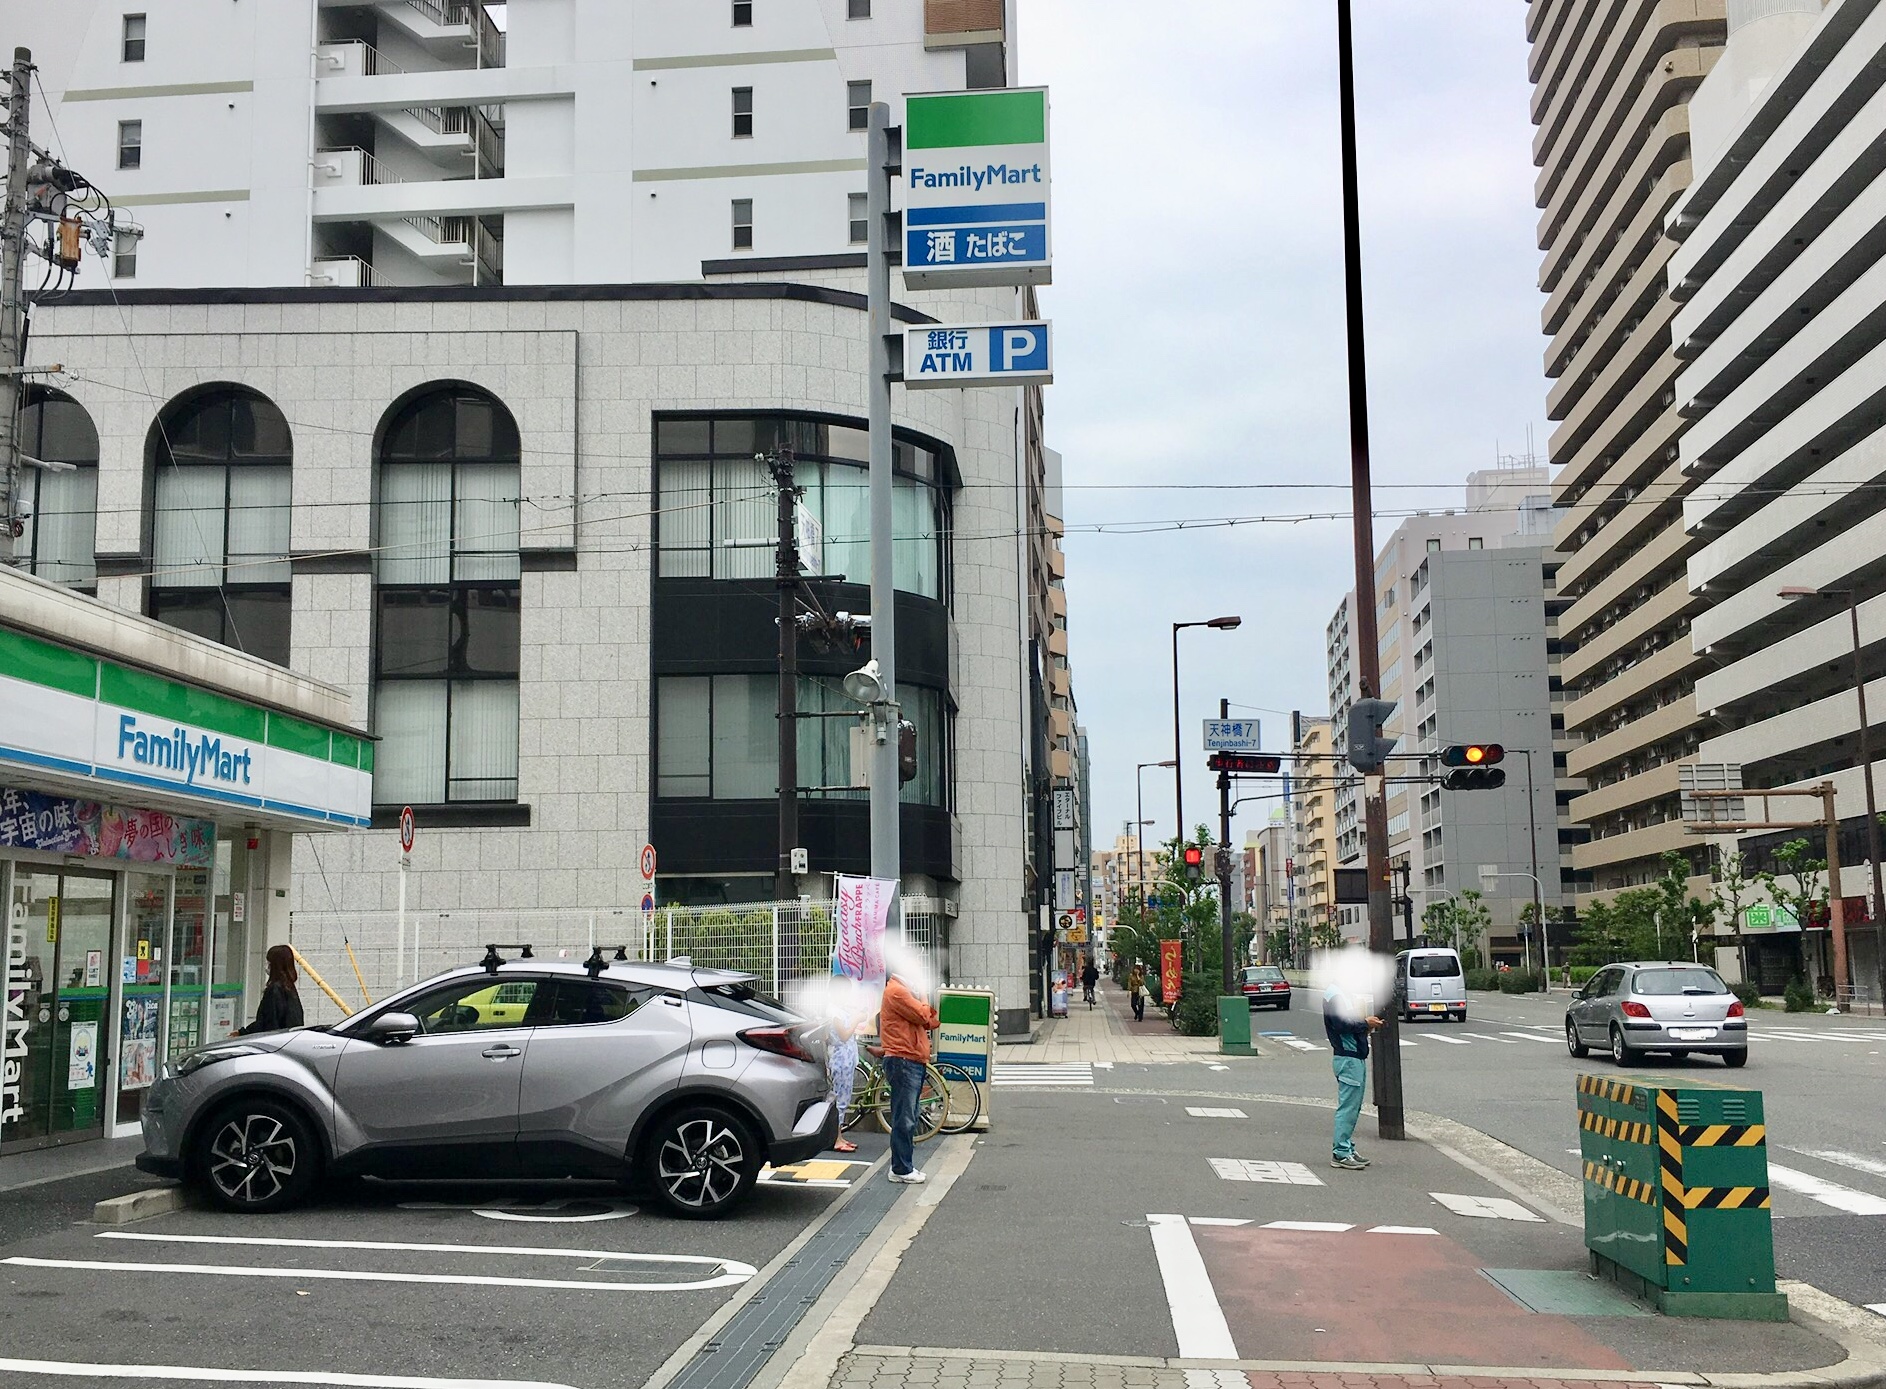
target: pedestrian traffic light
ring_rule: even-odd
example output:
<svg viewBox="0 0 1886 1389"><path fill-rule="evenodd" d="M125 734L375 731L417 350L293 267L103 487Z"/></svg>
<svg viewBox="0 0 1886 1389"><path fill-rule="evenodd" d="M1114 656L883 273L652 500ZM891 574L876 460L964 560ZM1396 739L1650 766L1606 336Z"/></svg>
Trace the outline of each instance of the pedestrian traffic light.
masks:
<svg viewBox="0 0 1886 1389"><path fill-rule="evenodd" d="M1353 704L1349 713L1347 733L1347 759L1356 771L1366 774L1379 773L1399 740L1383 736L1383 727L1398 707L1397 702L1377 699L1360 699Z"/></svg>
<svg viewBox="0 0 1886 1389"><path fill-rule="evenodd" d="M1214 772L1244 775L1275 774L1281 770L1281 756L1273 755L1221 752L1212 752L1208 759L1208 769Z"/></svg>
<svg viewBox="0 0 1886 1389"><path fill-rule="evenodd" d="M916 726L910 720L900 720L898 727L898 773L900 785L909 783L918 775L918 747Z"/></svg>
<svg viewBox="0 0 1886 1389"><path fill-rule="evenodd" d="M1506 773L1493 765L1503 760L1504 748L1498 744L1449 745L1441 751L1440 760L1443 767L1450 768L1441 781L1441 788L1445 790L1462 791L1497 789L1505 785Z"/></svg>
<svg viewBox="0 0 1886 1389"><path fill-rule="evenodd" d="M1202 877L1204 849L1194 844L1183 848L1183 863L1184 875L1188 881L1196 882Z"/></svg>

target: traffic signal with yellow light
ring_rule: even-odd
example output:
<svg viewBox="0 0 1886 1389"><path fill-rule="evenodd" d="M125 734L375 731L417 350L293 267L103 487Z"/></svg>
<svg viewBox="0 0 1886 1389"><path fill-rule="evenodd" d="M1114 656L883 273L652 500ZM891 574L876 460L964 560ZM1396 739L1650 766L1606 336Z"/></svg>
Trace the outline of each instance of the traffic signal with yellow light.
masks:
<svg viewBox="0 0 1886 1389"><path fill-rule="evenodd" d="M1506 773L1495 765L1504 759L1504 747L1498 744L1448 745L1440 754L1441 765L1449 769L1442 778L1441 788L1445 790L1484 790L1497 789L1505 785Z"/></svg>

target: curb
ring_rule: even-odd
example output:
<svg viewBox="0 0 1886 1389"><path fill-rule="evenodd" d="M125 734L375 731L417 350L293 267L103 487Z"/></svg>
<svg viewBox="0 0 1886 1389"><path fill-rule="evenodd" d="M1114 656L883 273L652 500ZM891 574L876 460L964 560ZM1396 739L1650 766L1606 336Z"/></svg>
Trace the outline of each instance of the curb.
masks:
<svg viewBox="0 0 1886 1389"><path fill-rule="evenodd" d="M181 1185L169 1185L148 1189L101 1201L93 1206L92 1221L97 1224L122 1225L189 1208L196 1204L193 1193Z"/></svg>

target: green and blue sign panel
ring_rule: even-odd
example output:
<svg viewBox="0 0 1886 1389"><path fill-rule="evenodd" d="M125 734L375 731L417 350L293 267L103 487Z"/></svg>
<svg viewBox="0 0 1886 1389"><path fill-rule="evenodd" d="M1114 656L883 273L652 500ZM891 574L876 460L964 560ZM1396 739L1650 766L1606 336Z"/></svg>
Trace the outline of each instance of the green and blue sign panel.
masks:
<svg viewBox="0 0 1886 1389"><path fill-rule="evenodd" d="M906 184L904 275L908 286L926 288L1039 285L1051 281L1050 192L1047 90L1034 89L907 95L904 130L904 169Z"/></svg>

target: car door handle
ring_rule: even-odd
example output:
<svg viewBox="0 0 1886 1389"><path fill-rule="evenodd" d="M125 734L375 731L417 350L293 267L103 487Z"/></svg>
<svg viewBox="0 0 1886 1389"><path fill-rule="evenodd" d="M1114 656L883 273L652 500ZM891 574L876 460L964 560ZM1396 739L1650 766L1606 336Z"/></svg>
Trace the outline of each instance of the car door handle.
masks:
<svg viewBox="0 0 1886 1389"><path fill-rule="evenodd" d="M486 1049L480 1054L487 1059L502 1060L521 1055L521 1049L502 1043Z"/></svg>

